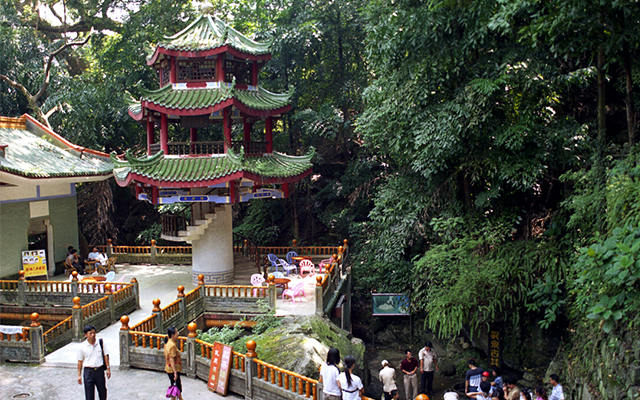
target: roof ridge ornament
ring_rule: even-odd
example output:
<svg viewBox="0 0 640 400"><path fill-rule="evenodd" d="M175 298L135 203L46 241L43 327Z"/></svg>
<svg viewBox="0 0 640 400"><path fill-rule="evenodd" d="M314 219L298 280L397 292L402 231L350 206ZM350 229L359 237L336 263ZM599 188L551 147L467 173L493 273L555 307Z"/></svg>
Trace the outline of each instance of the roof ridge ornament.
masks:
<svg viewBox="0 0 640 400"><path fill-rule="evenodd" d="M209 15L213 13L214 9L213 5L209 2L204 2L200 7L200 9L203 15Z"/></svg>

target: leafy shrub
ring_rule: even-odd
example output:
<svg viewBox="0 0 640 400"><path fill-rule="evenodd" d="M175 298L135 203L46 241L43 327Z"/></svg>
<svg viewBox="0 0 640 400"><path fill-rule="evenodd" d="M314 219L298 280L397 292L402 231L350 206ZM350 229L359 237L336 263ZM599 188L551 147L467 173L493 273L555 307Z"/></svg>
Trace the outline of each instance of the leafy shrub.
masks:
<svg viewBox="0 0 640 400"><path fill-rule="evenodd" d="M232 327L228 325L219 328L214 327L205 332L197 329L197 338L205 342L212 344L215 342L219 342L224 344L231 345L234 341L238 339L243 332L242 324L239 323Z"/></svg>

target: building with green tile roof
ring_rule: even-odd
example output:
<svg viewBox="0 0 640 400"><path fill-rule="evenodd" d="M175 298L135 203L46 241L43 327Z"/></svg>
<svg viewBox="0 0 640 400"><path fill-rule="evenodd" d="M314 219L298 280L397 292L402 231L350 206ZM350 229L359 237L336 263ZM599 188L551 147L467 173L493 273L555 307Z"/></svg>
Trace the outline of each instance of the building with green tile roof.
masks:
<svg viewBox="0 0 640 400"><path fill-rule="evenodd" d="M155 204L184 203L184 211L189 210L192 218L188 220L178 214L162 214L163 238L176 241L186 241L193 245L193 275L195 283L198 274L203 274L207 284L230 283L233 277L233 256L231 204L263 198L286 198L289 194L289 186L312 173L312 159L316 150L310 149L304 156L290 156L273 150L273 126L290 108L294 88L278 93L265 89L258 83L258 72L269 59L271 42L257 42L247 37L211 14L212 5L204 4L201 15L175 35L167 36L156 45L154 53L146 62L158 72L158 90L140 89L141 97L130 102L129 115L146 126L147 138L147 156L134 156L129 152L120 158L112 154L115 181L122 186L134 185L137 198ZM198 141L199 130L216 124L222 125L223 141ZM233 135L232 124L242 124L241 134ZM169 142L169 125L173 126L172 138L180 137L177 141ZM254 132L253 125L264 126L264 132ZM255 140L251 133L264 135L264 140ZM159 139L155 133L159 127Z"/></svg>
<svg viewBox="0 0 640 400"><path fill-rule="evenodd" d="M76 187L77 183L105 180L112 176L113 167L108 154L78 146L69 142L27 114L17 118L0 117L0 278L15 276L23 268L21 252L40 249L46 251L47 271L51 275L55 270L55 263L64 259L69 245L78 247L78 229Z"/></svg>

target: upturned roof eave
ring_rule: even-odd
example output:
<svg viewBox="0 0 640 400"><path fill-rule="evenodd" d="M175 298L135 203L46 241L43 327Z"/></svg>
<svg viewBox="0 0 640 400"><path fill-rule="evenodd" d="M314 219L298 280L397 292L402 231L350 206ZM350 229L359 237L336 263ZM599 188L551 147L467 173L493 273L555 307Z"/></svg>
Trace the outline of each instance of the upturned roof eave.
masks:
<svg viewBox="0 0 640 400"><path fill-rule="evenodd" d="M146 61L148 66L152 66L158 61L158 57L162 54L169 56L192 58L200 58L225 53L231 54L235 57L256 61L268 61L272 57L270 53L256 54L248 53L228 45L225 45L210 49L204 50L180 50L170 49L157 45L153 55Z"/></svg>
<svg viewBox="0 0 640 400"><path fill-rule="evenodd" d="M163 188L194 188L207 187L243 178L256 182L258 184L278 184L293 183L299 181L313 172L313 168L311 167L302 173L289 177L267 177L246 171L238 171L218 178L205 180L177 181L167 181L160 179L155 179L140 175L134 172L129 172L125 180L120 180L114 175L118 186L125 187L131 184L131 182L135 182Z"/></svg>
<svg viewBox="0 0 640 400"><path fill-rule="evenodd" d="M184 116L194 116L211 114L232 105L244 113L250 116L261 117L266 117L280 115L287 112L292 108L291 104L276 109L268 110L259 110L251 108L245 105L237 99L231 98L220 102L214 105L207 107L191 109L187 109L171 108L159 105L151 101L141 101L141 107L151 110L171 115ZM133 118L138 121L143 118L144 113L134 114L129 109L129 115Z"/></svg>

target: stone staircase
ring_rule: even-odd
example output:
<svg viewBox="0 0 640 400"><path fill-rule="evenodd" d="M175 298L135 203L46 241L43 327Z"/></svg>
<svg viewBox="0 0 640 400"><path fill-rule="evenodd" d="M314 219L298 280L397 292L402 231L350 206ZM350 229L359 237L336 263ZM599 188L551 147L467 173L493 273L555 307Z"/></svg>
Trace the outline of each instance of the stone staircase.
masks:
<svg viewBox="0 0 640 400"><path fill-rule="evenodd" d="M187 226L187 230L178 231L178 236L173 236L167 235L163 233L161 237L166 240L181 242L185 242L193 245L193 242L198 240L203 234L213 220L217 218L217 214L214 212L209 213L205 213L204 219L198 219L194 221L195 225Z"/></svg>

